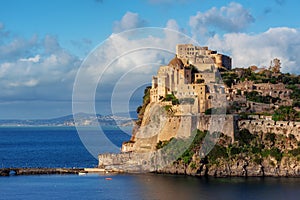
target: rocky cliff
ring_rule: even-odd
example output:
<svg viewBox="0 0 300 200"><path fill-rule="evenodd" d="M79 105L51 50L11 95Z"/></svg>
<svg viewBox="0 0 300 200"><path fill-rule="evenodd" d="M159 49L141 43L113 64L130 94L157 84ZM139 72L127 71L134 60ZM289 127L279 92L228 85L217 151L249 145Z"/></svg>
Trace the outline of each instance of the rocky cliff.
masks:
<svg viewBox="0 0 300 200"><path fill-rule="evenodd" d="M280 134L258 134L260 133L252 134L247 130L245 129L240 131L240 135L234 143L226 141L226 136L222 135L217 143L209 154L201 159L197 151L200 147L199 143L192 148L188 149L177 161L161 170L157 170L158 173L182 174L198 176L209 176L222 177L241 176L245 177L250 176L279 176L300 177L300 167L299 163L300 159L300 149L297 144L299 143L293 135L287 137Z"/></svg>

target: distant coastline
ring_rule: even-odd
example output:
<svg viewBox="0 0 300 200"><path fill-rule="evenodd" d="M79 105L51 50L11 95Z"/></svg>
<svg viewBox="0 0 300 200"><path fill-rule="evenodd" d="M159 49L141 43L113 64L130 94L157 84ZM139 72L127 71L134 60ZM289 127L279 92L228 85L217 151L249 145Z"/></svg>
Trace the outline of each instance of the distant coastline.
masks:
<svg viewBox="0 0 300 200"><path fill-rule="evenodd" d="M15 119L1 119L0 122L0 127L35 127L33 126L42 127L50 127L52 126L57 127L61 127L88 126L92 127L95 126L112 126L116 125L121 126L132 126L133 124L133 119L129 117L125 117L117 115L98 115L100 114L95 115L83 113L80 113L76 115L76 125L75 123L73 115L69 115L56 118L48 119L21 119L23 120Z"/></svg>

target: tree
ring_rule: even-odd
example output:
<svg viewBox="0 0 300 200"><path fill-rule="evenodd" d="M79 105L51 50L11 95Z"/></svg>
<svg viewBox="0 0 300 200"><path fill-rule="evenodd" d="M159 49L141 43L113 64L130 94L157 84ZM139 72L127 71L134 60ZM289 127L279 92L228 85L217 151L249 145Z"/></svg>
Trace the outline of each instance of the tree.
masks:
<svg viewBox="0 0 300 200"><path fill-rule="evenodd" d="M296 121L299 117L299 113L290 106L281 106L276 110L275 111L273 115L272 118L274 121Z"/></svg>
<svg viewBox="0 0 300 200"><path fill-rule="evenodd" d="M272 72L276 73L280 73L281 63L279 59L276 58L272 60L271 63L270 67L272 71Z"/></svg>

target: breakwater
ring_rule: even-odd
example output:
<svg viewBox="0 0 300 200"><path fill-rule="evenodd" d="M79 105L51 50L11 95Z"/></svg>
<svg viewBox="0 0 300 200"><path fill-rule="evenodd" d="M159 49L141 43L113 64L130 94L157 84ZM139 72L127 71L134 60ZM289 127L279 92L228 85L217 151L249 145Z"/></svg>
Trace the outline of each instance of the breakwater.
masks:
<svg viewBox="0 0 300 200"><path fill-rule="evenodd" d="M1 168L0 171L0 176L19 175L34 175L51 174L72 174L87 173L87 171L83 168Z"/></svg>

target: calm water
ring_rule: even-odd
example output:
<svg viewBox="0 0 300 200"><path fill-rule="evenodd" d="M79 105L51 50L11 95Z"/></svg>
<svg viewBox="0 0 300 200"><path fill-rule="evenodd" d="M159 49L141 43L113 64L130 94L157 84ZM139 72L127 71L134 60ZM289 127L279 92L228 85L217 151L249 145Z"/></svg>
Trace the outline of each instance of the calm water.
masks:
<svg viewBox="0 0 300 200"><path fill-rule="evenodd" d="M75 127L0 127L0 166L3 167L93 167L97 165L97 160L92 156L91 156L82 143L76 131ZM108 138L110 138L113 143L120 147L123 141L129 140L130 136L115 127L104 127L104 131ZM91 134L97 133L94 127L86 127Z"/></svg>
<svg viewBox="0 0 300 200"><path fill-rule="evenodd" d="M188 199L286 199L300 199L300 179L286 178L227 178L223 179L187 177L183 176L142 174L138 175L89 175L85 176L71 175L53 175L0 177L0 199L20 199L24 200L35 199L70 199L74 200L95 199ZM47 127L41 128L26 127L28 128L0 128L0 160L3 167L21 167L25 166L32 167L84 167L97 165L97 161L85 150L78 137L74 128L67 127L51 128ZM118 129L106 127L106 134L115 139L114 143L120 146L123 140L127 140L130 136L122 134ZM106 180L105 177L112 177L110 181Z"/></svg>

